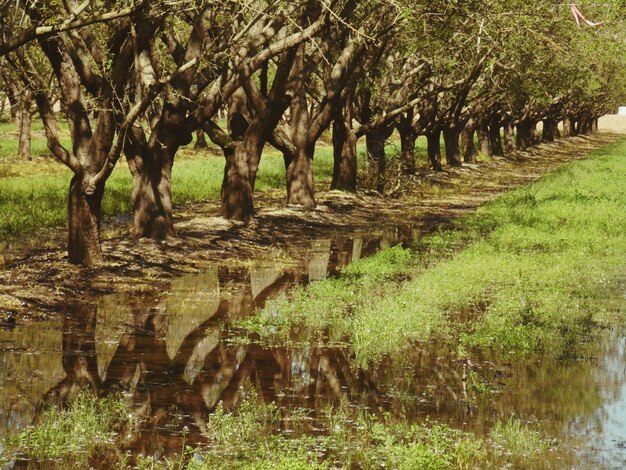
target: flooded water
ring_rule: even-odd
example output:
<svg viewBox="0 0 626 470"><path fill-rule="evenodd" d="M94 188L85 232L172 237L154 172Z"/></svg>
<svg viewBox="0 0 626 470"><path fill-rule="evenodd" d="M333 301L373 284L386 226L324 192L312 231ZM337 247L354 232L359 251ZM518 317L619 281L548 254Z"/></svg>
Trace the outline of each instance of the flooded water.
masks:
<svg viewBox="0 0 626 470"><path fill-rule="evenodd" d="M537 360L525 363L502 363L486 352L472 354L468 360L457 360L454 345L423 345L364 370L354 365L350 350L301 344L294 347L263 346L250 336L241 342L242 332L233 328L232 321L248 317L272 298L288 294L291 288L334 275L338 268L385 247L401 243L409 246L416 242L421 233L411 226L387 230L379 237L356 235L339 239L312 240L301 252L299 266L260 262L247 267L216 266L201 274L178 278L158 295L126 294L103 296L86 305L71 305L56 318L0 328L0 438L12 435L29 425L44 404L58 402L86 384L102 393L121 390L131 396L140 425L126 437L125 448L148 455L162 456L180 451L184 429L186 445L202 444L202 431L219 401L228 410L252 387L261 398L278 403L283 412L282 428L294 432L288 413L296 409L308 409L312 418L308 432L315 432L315 417L330 404L348 403L422 422L427 416L483 436L497 422L515 417L534 425L570 449L574 461L546 462L548 468L625 468L626 464L626 344L623 328L608 330L585 357L565 361Z"/></svg>

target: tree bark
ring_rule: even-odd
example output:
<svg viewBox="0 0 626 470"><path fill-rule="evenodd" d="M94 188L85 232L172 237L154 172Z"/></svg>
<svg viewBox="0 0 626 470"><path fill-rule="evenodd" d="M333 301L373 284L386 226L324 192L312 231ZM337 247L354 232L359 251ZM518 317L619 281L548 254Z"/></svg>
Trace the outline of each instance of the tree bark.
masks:
<svg viewBox="0 0 626 470"><path fill-rule="evenodd" d="M443 134L445 145L446 160L448 165L454 167L458 167L462 166L461 159L461 150L459 141L460 135L460 131L456 128L443 128Z"/></svg>
<svg viewBox="0 0 626 470"><path fill-rule="evenodd" d="M440 139L441 131L437 130L431 132L426 135L427 139L427 150L429 161L434 171L443 171L441 163L441 148Z"/></svg>
<svg viewBox="0 0 626 470"><path fill-rule="evenodd" d="M197 129L196 132L196 141L194 147L194 149L199 150L206 149L209 147L208 146L205 135L202 129Z"/></svg>
<svg viewBox="0 0 626 470"><path fill-rule="evenodd" d="M595 133L599 132L599 122L598 118L593 118L592 121L591 133Z"/></svg>
<svg viewBox="0 0 626 470"><path fill-rule="evenodd" d="M86 194L83 189L82 179L75 175L70 182L68 213L68 249L69 261L73 264L96 265L104 262L100 242L101 204L104 191L104 184L97 185L93 194Z"/></svg>
<svg viewBox="0 0 626 470"><path fill-rule="evenodd" d="M493 118L489 126L489 137L492 151L492 155L497 156L503 156L504 154L500 132L501 124L498 118Z"/></svg>
<svg viewBox="0 0 626 470"><path fill-rule="evenodd" d="M577 135L575 121L570 117L568 117L563 120L563 137L569 137Z"/></svg>
<svg viewBox="0 0 626 470"><path fill-rule="evenodd" d="M31 151L31 141L32 127L31 116L32 92L29 91L24 94L20 108L17 114L17 119L19 136L18 153L18 157L28 160L32 160Z"/></svg>
<svg viewBox="0 0 626 470"><path fill-rule="evenodd" d="M514 152L517 148L515 137L515 126L510 121L505 123L503 128L504 136L504 145L505 147L504 152L507 154Z"/></svg>
<svg viewBox="0 0 626 470"><path fill-rule="evenodd" d="M133 209L134 233L135 237L140 238L145 237L155 239L163 239L176 236L173 221L173 208L171 184L171 176L172 164L171 160L157 160L144 165L143 171L133 175L133 184L131 196L131 202Z"/></svg>
<svg viewBox="0 0 626 470"><path fill-rule="evenodd" d="M531 122L527 120L523 120L518 123L516 127L517 128L516 141L517 148L520 150L525 150L532 146Z"/></svg>
<svg viewBox="0 0 626 470"><path fill-rule="evenodd" d="M251 139L246 139L235 142L233 153L225 155L226 159L226 163L224 171L224 176L221 191L221 212L223 217L230 220L240 221L246 224L250 223L253 219L253 181L255 178L252 173L250 162L250 156L257 151L255 147L255 142Z"/></svg>
<svg viewBox="0 0 626 470"><path fill-rule="evenodd" d="M543 122L542 143L550 143L554 142L556 137L555 133L556 121L551 118L546 118Z"/></svg>
<svg viewBox="0 0 626 470"><path fill-rule="evenodd" d="M417 132L412 124L413 112L411 112L401 118L397 127L400 135L401 147L402 171L406 174L410 175L415 174L416 169L415 158L415 142L417 138Z"/></svg>
<svg viewBox="0 0 626 470"><path fill-rule="evenodd" d="M173 221L173 207L171 181L171 174L175 150L170 146L162 147L159 142L153 146L146 144L143 132L135 128L128 136L124 149L133 180L131 194L131 203L133 210L133 235L137 238L163 239L176 236Z"/></svg>
<svg viewBox="0 0 626 470"><path fill-rule="evenodd" d="M476 158L477 152L474 140L475 129L473 121L470 121L466 126L461 133L461 140L463 151L463 156L464 162L469 163L474 163L477 161Z"/></svg>
<svg viewBox="0 0 626 470"><path fill-rule="evenodd" d="M18 120L18 101L14 87L9 84L6 88L7 98L9 102L10 115L12 120Z"/></svg>
<svg viewBox="0 0 626 470"><path fill-rule="evenodd" d="M287 167L287 203L289 204L302 206L306 208L313 208L316 206L313 171L313 159L314 147L306 149L298 148L297 152L293 155L289 156L289 163ZM287 161L287 156L284 160Z"/></svg>
<svg viewBox="0 0 626 470"><path fill-rule="evenodd" d="M582 134L588 134L592 133L593 127L593 118L592 118L588 116L584 116L579 119L579 133Z"/></svg>
<svg viewBox="0 0 626 470"><path fill-rule="evenodd" d="M539 145L540 141L537 130L537 122L534 120L529 120L528 124L529 132L529 138L530 146L534 146Z"/></svg>
<svg viewBox="0 0 626 470"><path fill-rule="evenodd" d="M489 128L486 122L480 125L477 130L477 134L479 146L479 150L481 154L491 156L492 154L491 143L489 137Z"/></svg>
<svg viewBox="0 0 626 470"><path fill-rule="evenodd" d="M376 190L382 194L385 188L386 172L386 164L385 143L392 131L385 128L380 128L371 132L366 135L366 145L369 158L375 166L376 172Z"/></svg>
<svg viewBox="0 0 626 470"><path fill-rule="evenodd" d="M334 161L333 174L331 189L341 190L351 192L356 192L357 186L357 137L351 125L351 113L346 105L341 113L338 114L333 122L333 157Z"/></svg>

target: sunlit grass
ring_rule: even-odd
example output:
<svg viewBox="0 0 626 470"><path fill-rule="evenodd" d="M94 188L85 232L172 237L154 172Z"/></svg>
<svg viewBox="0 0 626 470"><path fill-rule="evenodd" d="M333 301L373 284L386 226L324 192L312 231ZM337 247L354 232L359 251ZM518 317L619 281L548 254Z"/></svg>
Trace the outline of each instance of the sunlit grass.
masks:
<svg viewBox="0 0 626 470"><path fill-rule="evenodd" d="M17 158L18 139L15 124L11 122L0 122L0 240L36 232L39 228L52 227L62 227L66 224L68 190L72 172L53 158L48 150L40 119L33 119L33 132L32 145L33 161L27 162ZM192 202L211 201L218 205L224 169L224 160L219 149L209 141L207 150L193 150L195 139L194 133L194 142L179 151L173 168L172 183L174 204L178 206ZM131 213L130 196L132 180L126 163L122 160L107 182L103 204L103 213L106 218ZM255 191L278 191L286 193L285 171L282 155L277 151L268 147L264 152L257 177ZM329 189L333 168L332 148L329 135L325 135L316 150L314 161L314 173L317 190ZM423 137L416 141L416 157L419 163L424 164L426 160L426 143ZM61 119L59 123L63 143L67 148L71 147L67 124ZM399 144L395 135L386 148L392 161L399 152ZM366 171L366 150L363 142L359 146L359 171Z"/></svg>
<svg viewBox="0 0 626 470"><path fill-rule="evenodd" d="M567 165L535 183L508 193L456 223L456 228L428 237L418 252L406 255L398 248L381 252L371 259L357 262L340 276L297 291L293 304L283 300L275 301L249 323L249 327L274 340L292 339L294 327L298 331L300 340L341 341L349 344L360 362L369 362L407 347L413 342L438 338L459 340L459 353L470 347L480 347L521 354L540 352L555 355L567 355L588 336L590 330L608 318L598 304L626 265L626 164L626 142L609 147L586 160ZM377 282L367 280L384 272L401 272L400 281L388 276ZM363 271L358 278L351 275L356 270Z"/></svg>
<svg viewBox="0 0 626 470"><path fill-rule="evenodd" d="M18 155L19 135L15 123L11 122L0 122L0 163L3 159L10 158L14 158ZM47 141L43 132L43 126L41 120L34 118L32 124L31 153L33 157L50 155L47 145ZM61 142L69 149L71 144L66 124L62 121L58 124L61 131Z"/></svg>
<svg viewBox="0 0 626 470"><path fill-rule="evenodd" d="M0 463L15 460L26 462L27 468L88 468L95 458L106 459L110 453L115 452L117 433L122 423L128 421L127 408L124 402L116 398L98 398L90 393L82 392L67 409L60 409L54 406L44 410L34 425L27 428L15 436L2 441L0 457Z"/></svg>
<svg viewBox="0 0 626 470"><path fill-rule="evenodd" d="M379 468L413 469L493 468L514 464L525 466L556 450L551 442L519 420L497 423L489 435L484 438L428 420L420 424L392 418L388 415L378 416L367 410L343 406L325 409L316 422L317 433L311 434L305 431L312 423L306 410L290 409L289 418L292 426L298 427L303 431L292 435L281 432L281 411L274 403L264 403L250 388L246 397L233 409L226 412L220 404L210 416L203 433L207 440L206 445L196 448L185 445L184 440L178 456L135 455L131 466L124 444L124 433L137 423L127 403L117 398L98 398L88 393L82 393L65 410L52 407L44 410L37 423L11 438L3 440L0 449L0 463L7 464L17 460L26 468L85 468L102 465L114 468L207 470L216 468L231 469L322 469Z"/></svg>

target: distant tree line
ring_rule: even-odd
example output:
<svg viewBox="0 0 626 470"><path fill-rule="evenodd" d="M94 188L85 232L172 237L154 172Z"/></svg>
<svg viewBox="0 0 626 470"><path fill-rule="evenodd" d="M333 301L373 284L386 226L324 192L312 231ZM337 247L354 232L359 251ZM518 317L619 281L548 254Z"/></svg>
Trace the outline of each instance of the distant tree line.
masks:
<svg viewBox="0 0 626 470"><path fill-rule="evenodd" d="M331 131L334 159L332 189L357 190L357 141L364 136L369 158L377 170L379 191L383 189L386 166L385 144L395 130L400 136L403 172L415 173L415 141L419 135L427 138L429 163L434 171L475 161L477 154L500 155L563 136L593 132L600 117L624 100L626 59L624 52L624 8L618 1L578 7L605 22L596 27L577 24L567 4L537 0L251 0L246 2L207 0L65 0L51 3L31 0L0 1L0 101L8 101L21 130L28 132L33 112L43 121L50 152L74 172L69 191L69 258L72 263L91 265L103 261L100 245L101 204L107 178L123 154L133 176L132 201L135 237L174 237L171 172L178 150L192 141L193 133L202 132L224 152L225 165L220 207L224 217L248 223L254 218L254 185L264 146L271 145L284 155L288 203L311 208L316 205L313 165L316 144L325 132ZM68 120L72 148L62 146L57 119ZM227 110L227 125L218 120L220 110ZM544 125L540 138L537 128L539 122ZM53 106L60 101L60 114Z"/></svg>

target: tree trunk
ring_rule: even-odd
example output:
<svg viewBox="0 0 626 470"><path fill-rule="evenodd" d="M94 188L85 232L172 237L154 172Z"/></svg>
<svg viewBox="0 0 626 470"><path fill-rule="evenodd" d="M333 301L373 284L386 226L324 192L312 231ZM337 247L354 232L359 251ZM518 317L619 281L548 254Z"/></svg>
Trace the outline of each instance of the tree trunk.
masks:
<svg viewBox="0 0 626 470"><path fill-rule="evenodd" d="M401 147L402 171L407 175L415 174L416 169L415 160L415 142L417 138L417 133L412 124L412 112L408 117L402 117L397 127L400 135Z"/></svg>
<svg viewBox="0 0 626 470"><path fill-rule="evenodd" d="M591 133L595 133L599 132L599 122L598 118L593 118L592 121Z"/></svg>
<svg viewBox="0 0 626 470"><path fill-rule="evenodd" d="M233 152L226 155L226 162L223 181L221 191L221 213L224 218L249 223L253 220L253 178L250 166L250 154L255 151L255 145L251 140L245 139L235 143L235 147Z"/></svg>
<svg viewBox="0 0 626 470"><path fill-rule="evenodd" d="M593 126L593 120L591 117L585 116L579 119L579 129L580 127L579 133L582 134L589 134L592 132Z"/></svg>
<svg viewBox="0 0 626 470"><path fill-rule="evenodd" d="M470 121L466 126L461 133L461 139L463 151L463 156L464 162L469 163L474 163L477 161L476 158L477 152L474 140L475 129L473 121Z"/></svg>
<svg viewBox="0 0 626 470"><path fill-rule="evenodd" d="M387 138L387 129L376 129L366 135L366 145L369 157L376 169L376 189L380 194L384 193L386 174L386 162L385 145Z"/></svg>
<svg viewBox="0 0 626 470"><path fill-rule="evenodd" d="M501 125L499 119L495 118L491 122L489 128L489 137L492 151L492 155L497 156L503 156L504 154L500 132Z"/></svg>
<svg viewBox="0 0 626 470"><path fill-rule="evenodd" d="M11 83L7 83L6 89L7 97L9 104L11 119L17 121L18 117L18 110L19 108L18 99L16 95L16 87L11 85Z"/></svg>
<svg viewBox="0 0 626 470"><path fill-rule="evenodd" d="M146 143L144 132L136 128L127 135L124 150L133 179L131 195L131 203L133 210L133 233L136 238L146 237L156 239L162 239L175 236L172 213L173 209L171 183L171 173L173 162L173 156L178 146L174 144L164 147L158 143L151 147Z"/></svg>
<svg viewBox="0 0 626 470"><path fill-rule="evenodd" d="M575 122L571 117L568 117L563 120L563 136L565 137L569 137L577 135L576 127L576 123Z"/></svg>
<svg viewBox="0 0 626 470"><path fill-rule="evenodd" d="M531 146L532 146L532 139L531 122L527 120L522 120L517 125L517 129L516 142L518 150L525 150Z"/></svg>
<svg viewBox="0 0 626 470"><path fill-rule="evenodd" d="M445 145L446 160L448 165L454 167L458 167L462 166L461 159L461 151L459 142L460 134L457 128L443 128L443 134Z"/></svg>
<svg viewBox="0 0 626 470"><path fill-rule="evenodd" d="M504 139L504 147L505 145L504 151L507 155L515 151L517 148L515 137L515 126L510 122L506 122L503 127Z"/></svg>
<svg viewBox="0 0 626 470"><path fill-rule="evenodd" d="M555 120L551 118L546 118L543 122L542 143L551 143L555 141Z"/></svg>
<svg viewBox="0 0 626 470"><path fill-rule="evenodd" d="M344 107L344 113L337 116L333 122L333 155L334 159L333 176L331 188L351 192L356 192L357 184L357 138L351 126L351 117L349 111L347 113Z"/></svg>
<svg viewBox="0 0 626 470"><path fill-rule="evenodd" d="M68 249L69 261L73 264L83 264L89 266L96 265L103 262L103 257L100 242L101 203L104 192L104 183L97 186L92 194L86 194L83 189L81 177L75 176L71 180L69 193L68 216Z"/></svg>
<svg viewBox="0 0 626 470"><path fill-rule="evenodd" d="M141 238L163 239L176 236L173 221L173 208L171 184L171 173L172 165L171 160L165 161L157 158L156 160L144 160L142 172L133 172L133 182L131 196L131 202L133 209L134 237Z"/></svg>
<svg viewBox="0 0 626 470"><path fill-rule="evenodd" d="M492 155L491 143L489 137L489 129L488 124L484 123L479 126L477 130L477 134L479 146L479 150L481 154L486 155Z"/></svg>
<svg viewBox="0 0 626 470"><path fill-rule="evenodd" d="M313 171L313 161L314 145L307 149L299 149L295 155L289 157L285 157L285 161L290 160L287 169L287 203L293 205L298 205L307 208L313 208L316 206Z"/></svg>
<svg viewBox="0 0 626 470"><path fill-rule="evenodd" d="M16 118L18 125L19 138L18 151L18 157L28 160L31 160L31 114L32 92L26 92L23 97L23 101L22 102Z"/></svg>
<svg viewBox="0 0 626 470"><path fill-rule="evenodd" d="M194 147L194 149L199 150L206 149L209 147L208 146L204 132L202 129L198 129L197 131L196 129L196 141Z"/></svg>
<svg viewBox="0 0 626 470"><path fill-rule="evenodd" d="M443 171L441 163L441 148L440 137L441 131L437 130L431 132L426 135L427 139L427 150L429 161L434 171Z"/></svg>
<svg viewBox="0 0 626 470"><path fill-rule="evenodd" d="M538 136L537 127L537 122L534 120L529 120L528 126L529 130L529 138L530 146L535 146L539 144L540 140Z"/></svg>

